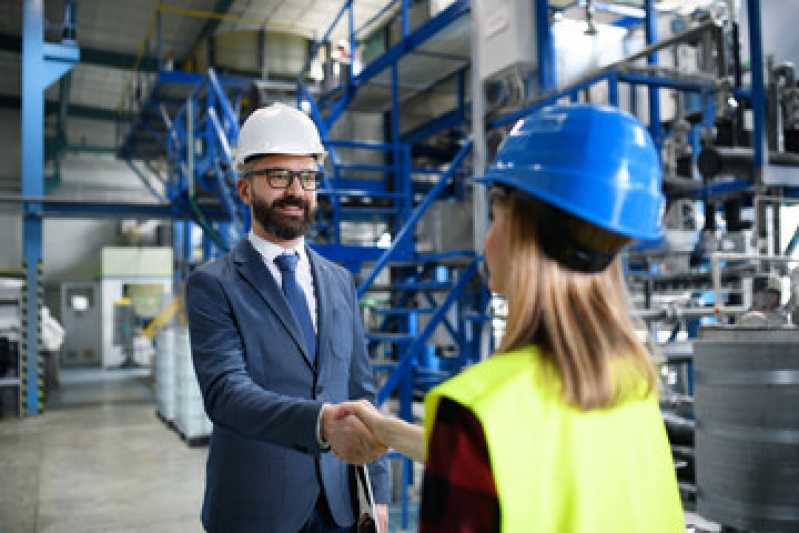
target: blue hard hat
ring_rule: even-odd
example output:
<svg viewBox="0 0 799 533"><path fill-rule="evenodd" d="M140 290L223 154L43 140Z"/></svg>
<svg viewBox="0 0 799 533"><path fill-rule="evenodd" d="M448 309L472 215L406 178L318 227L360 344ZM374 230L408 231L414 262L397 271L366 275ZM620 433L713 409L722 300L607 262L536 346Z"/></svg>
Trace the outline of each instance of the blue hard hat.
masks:
<svg viewBox="0 0 799 533"><path fill-rule="evenodd" d="M517 122L501 145L495 160L485 175L475 181L488 184L502 184L526 193L590 223L616 233L640 240L654 240L661 236L661 220L665 201L661 189L662 173L657 151L648 132L634 117L613 107L577 104L551 106Z"/></svg>

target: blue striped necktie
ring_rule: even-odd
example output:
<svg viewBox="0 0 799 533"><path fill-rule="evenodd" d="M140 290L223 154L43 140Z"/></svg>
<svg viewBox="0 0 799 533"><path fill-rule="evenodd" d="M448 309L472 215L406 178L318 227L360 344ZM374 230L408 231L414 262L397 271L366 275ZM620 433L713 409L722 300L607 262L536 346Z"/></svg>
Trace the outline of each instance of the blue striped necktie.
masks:
<svg viewBox="0 0 799 533"><path fill-rule="evenodd" d="M297 282L295 273L299 257L296 253L285 253L277 256L274 261L282 273L282 290L304 337L306 350L311 362L315 363L316 351L316 337L305 294Z"/></svg>

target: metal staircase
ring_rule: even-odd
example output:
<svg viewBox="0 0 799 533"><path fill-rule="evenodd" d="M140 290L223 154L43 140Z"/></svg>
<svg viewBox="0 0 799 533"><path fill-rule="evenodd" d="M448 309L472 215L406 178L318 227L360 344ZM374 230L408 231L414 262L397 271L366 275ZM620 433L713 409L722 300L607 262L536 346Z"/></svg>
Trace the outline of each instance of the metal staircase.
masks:
<svg viewBox="0 0 799 533"><path fill-rule="evenodd" d="M297 87L297 104L307 109L317 125L328 155L317 217L309 242L318 252L354 271L369 330L366 338L380 384L378 404L396 396L399 416L414 422L412 406L426 391L478 359L489 294L477 273L481 259L471 250L420 252L416 245L416 226L437 201L463 196L472 144L464 140L447 166L416 168L412 144L401 137L400 100L428 90L437 78L424 83L423 62L443 79L464 66L464 58L436 49L468 46L468 3L458 1L412 33L406 27L402 39L346 84L320 96L321 107L300 75ZM155 160L166 159L169 172L161 179L171 209L202 227L206 259L223 252L249 230L249 212L235 192L236 173L233 154L239 131L242 98L250 86L250 80L219 76L211 68L206 75L162 71L128 103L136 119L125 135L118 155L134 167L138 161L153 170ZM337 120L350 109L385 111L392 126L383 141L332 138L330 132ZM354 222L371 222L387 231L391 246L348 241L344 225ZM408 507L407 489L412 482L412 464L403 461L402 492L403 523L407 523ZM359 160L347 160L343 155L367 151L383 163L366 164ZM187 231L180 249L186 257L191 249ZM410 75L412 83L400 84L399 75ZM385 77L392 78L387 91ZM342 10L352 9L351 1ZM437 46L434 37L442 36Z"/></svg>

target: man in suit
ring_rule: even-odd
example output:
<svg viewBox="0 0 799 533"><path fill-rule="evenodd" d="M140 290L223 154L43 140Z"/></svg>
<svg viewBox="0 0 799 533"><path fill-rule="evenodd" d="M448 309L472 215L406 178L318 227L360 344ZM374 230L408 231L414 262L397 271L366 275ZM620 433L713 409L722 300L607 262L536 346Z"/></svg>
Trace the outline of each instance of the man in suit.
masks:
<svg viewBox="0 0 799 533"><path fill-rule="evenodd" d="M368 464L378 509L378 521L387 523L387 471L384 461L375 462L386 450L355 416L344 416L335 404L351 399L373 400L375 390L352 275L305 246L303 237L312 221L320 178L319 168L324 152L314 123L302 112L279 103L255 111L242 126L238 144L238 193L251 209L252 230L228 255L199 268L188 278L187 302L193 359L208 415L214 423L208 456L202 521L206 531L230 533L305 533L354 531L352 478L345 463Z"/></svg>

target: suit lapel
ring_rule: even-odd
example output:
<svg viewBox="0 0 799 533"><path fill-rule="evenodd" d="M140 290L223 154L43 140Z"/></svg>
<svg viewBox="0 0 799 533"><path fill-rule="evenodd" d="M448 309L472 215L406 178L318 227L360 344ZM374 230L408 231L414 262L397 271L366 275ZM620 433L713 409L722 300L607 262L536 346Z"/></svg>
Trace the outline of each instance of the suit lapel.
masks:
<svg viewBox="0 0 799 533"><path fill-rule="evenodd" d="M299 328L284 296L271 273L267 270L262 258L245 237L238 244L233 251L233 259L237 266L239 272L257 292L283 325L301 352L306 364L314 371L314 367L306 351Z"/></svg>
<svg viewBox="0 0 799 533"><path fill-rule="evenodd" d="M306 246L306 250L311 266L315 288L317 307L317 370L321 376L321 369L326 360L327 344L324 340L329 338L329 328L332 327L332 319L331 312L332 298L330 292L331 288L329 267L325 265L322 258L314 251L310 247Z"/></svg>

